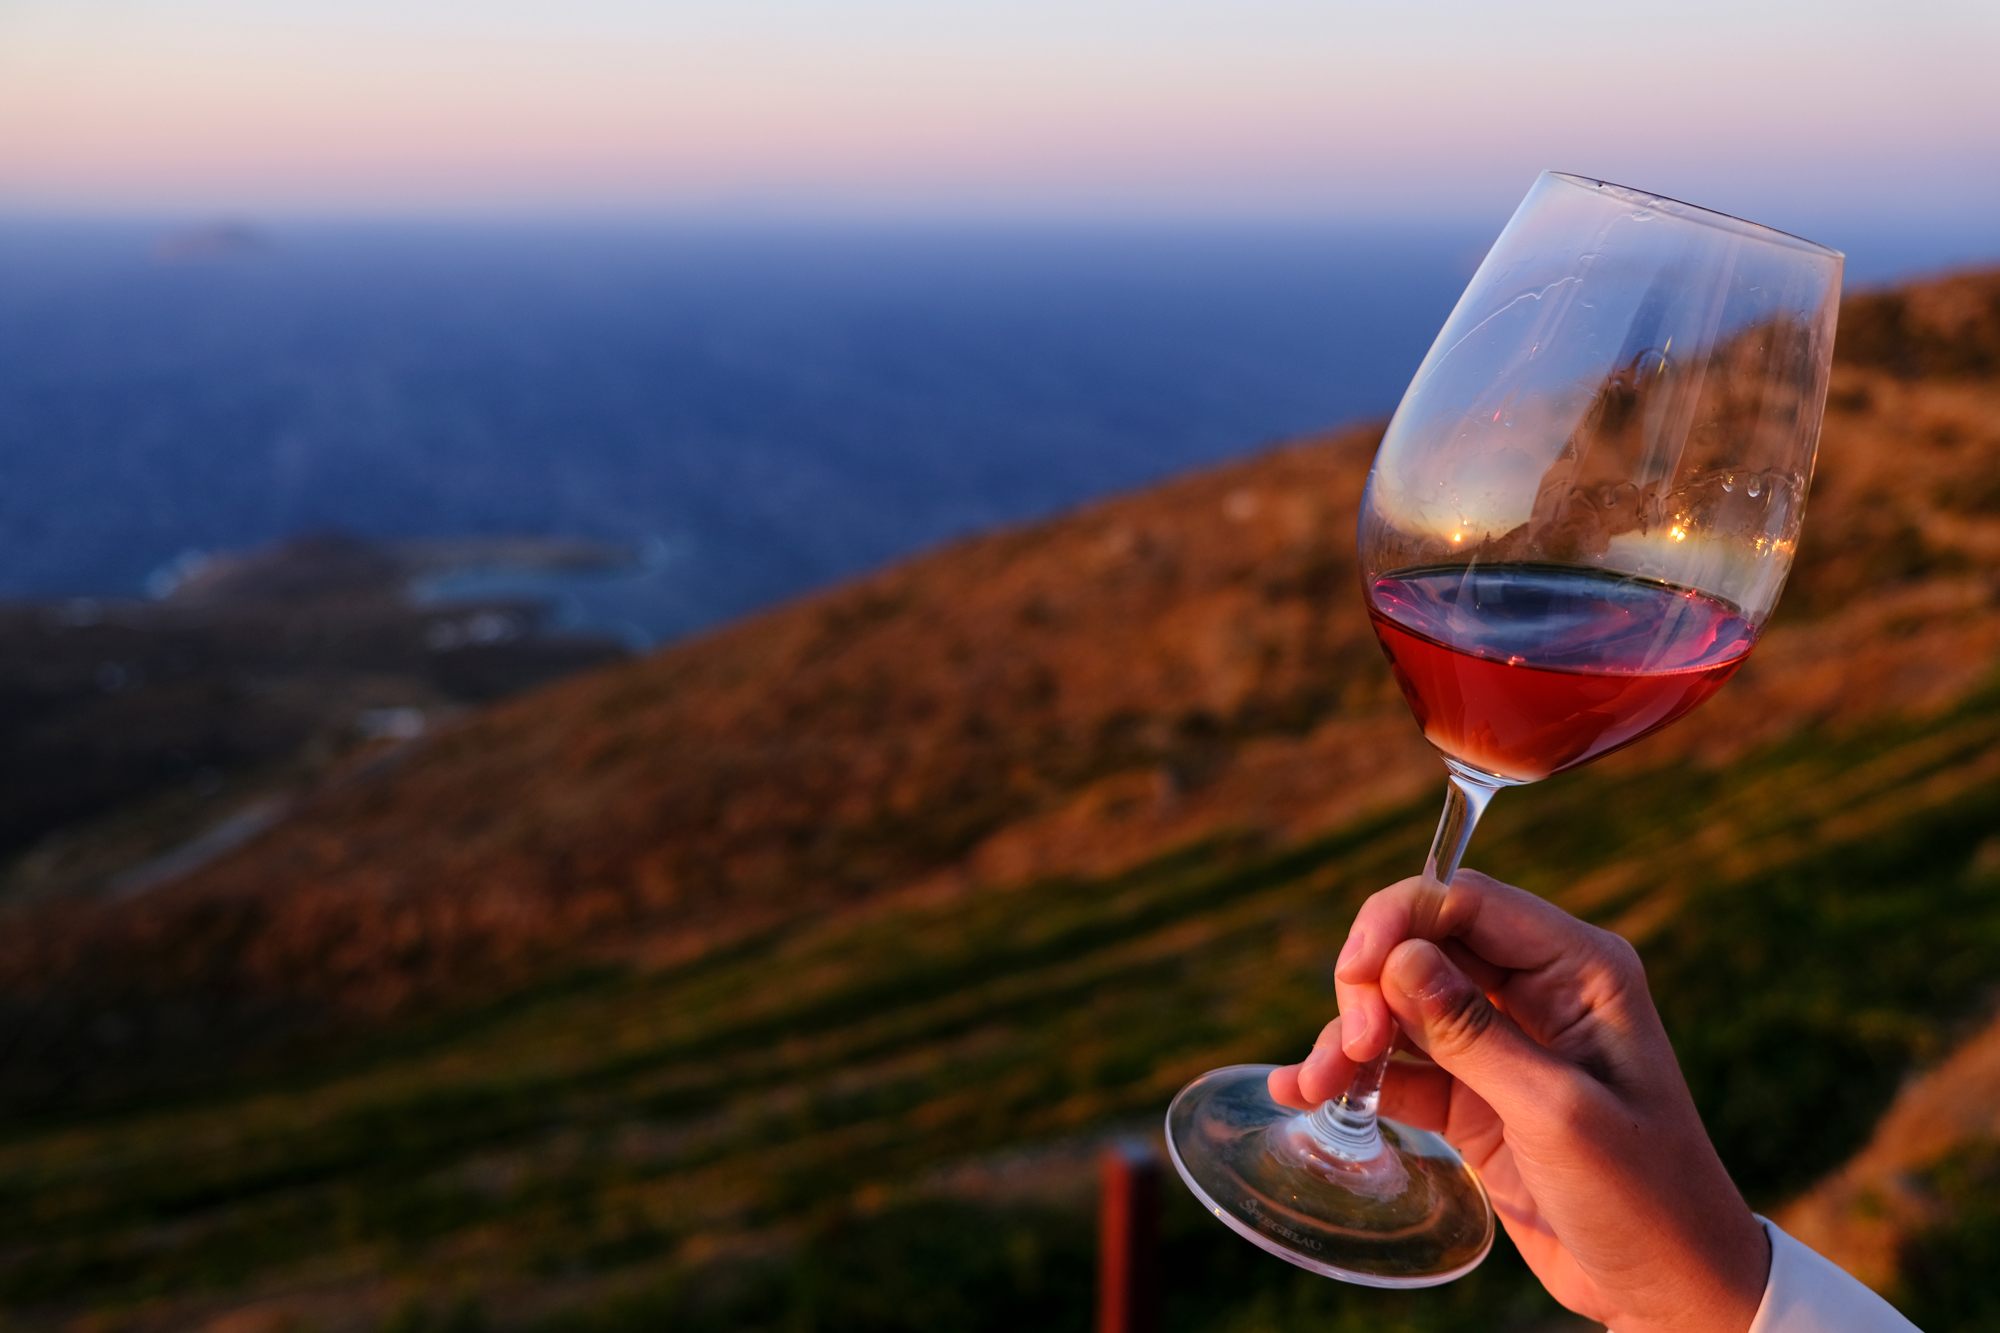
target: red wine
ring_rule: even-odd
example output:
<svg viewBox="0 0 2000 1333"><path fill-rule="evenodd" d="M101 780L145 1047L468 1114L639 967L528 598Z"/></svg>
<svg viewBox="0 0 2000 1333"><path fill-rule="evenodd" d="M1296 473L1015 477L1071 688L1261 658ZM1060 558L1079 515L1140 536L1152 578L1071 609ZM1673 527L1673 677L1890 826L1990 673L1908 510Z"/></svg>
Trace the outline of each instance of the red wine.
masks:
<svg viewBox="0 0 2000 1333"><path fill-rule="evenodd" d="M1407 570L1377 579L1367 592L1374 626L1400 685L1427 738L1446 755L1500 778L1536 781L1631 743L1684 715L1716 691L1742 665L1757 633L1736 607L1693 590L1595 569L1530 565L1494 565Z"/></svg>

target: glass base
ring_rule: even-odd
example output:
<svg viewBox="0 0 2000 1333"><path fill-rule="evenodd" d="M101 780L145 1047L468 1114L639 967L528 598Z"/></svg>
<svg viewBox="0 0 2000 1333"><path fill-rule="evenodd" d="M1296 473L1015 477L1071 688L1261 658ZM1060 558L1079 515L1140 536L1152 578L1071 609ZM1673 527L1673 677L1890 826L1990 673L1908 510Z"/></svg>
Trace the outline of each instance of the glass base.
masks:
<svg viewBox="0 0 2000 1333"><path fill-rule="evenodd" d="M1259 1247L1296 1265L1339 1280L1380 1288L1411 1288L1442 1284L1464 1275L1483 1261L1495 1237L1495 1215L1479 1177L1440 1135L1379 1119L1381 1151L1364 1121L1361 1140L1342 1137L1354 1127L1333 1124L1322 1111L1303 1112L1275 1103L1268 1094L1269 1065L1242 1065L1211 1071L1181 1090L1167 1113L1167 1141L1173 1162L1185 1182L1217 1218Z"/></svg>

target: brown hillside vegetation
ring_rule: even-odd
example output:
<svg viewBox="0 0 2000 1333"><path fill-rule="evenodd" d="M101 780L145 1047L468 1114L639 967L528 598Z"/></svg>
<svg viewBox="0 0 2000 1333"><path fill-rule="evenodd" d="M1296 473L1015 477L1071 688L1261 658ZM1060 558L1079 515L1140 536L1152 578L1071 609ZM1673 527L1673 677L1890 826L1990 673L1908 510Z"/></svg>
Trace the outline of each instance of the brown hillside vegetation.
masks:
<svg viewBox="0 0 2000 1333"><path fill-rule="evenodd" d="M1286 451L1026 530L980 538L652 657L499 707L427 743L392 775L327 795L236 857L132 903L52 912L10 936L5 973L20 996L86 971L128 977L131 998L83 992L141 1024L153 995L228 995L203 1012L175 1011L191 1038L317 1022L328 1013L383 1014L419 996L515 974L586 939L678 957L774 923L928 880L940 886L1134 859L1225 822L1298 829L1417 792L1435 776L1352 599L1354 508L1375 435L1366 431Z"/></svg>
<svg viewBox="0 0 2000 1333"><path fill-rule="evenodd" d="M2000 1023L1995 1023L1956 1051L1945 1063L1905 1088L1880 1122L1868 1145L1840 1170L1786 1209L1778 1219L1793 1233L1875 1287L1886 1289L1897 1284L1908 1240L1949 1217L1938 1194L1924 1177L1957 1152L2000 1144ZM2000 860L2000 844L1994 844L1994 859Z"/></svg>
<svg viewBox="0 0 2000 1333"><path fill-rule="evenodd" d="M1090 1308L1089 1159L1103 1136L1156 1126L1172 1092L1203 1069L1301 1052L1332 1007L1329 961L1364 895L1420 863L1441 782L1363 624L1351 555L1354 508L1373 438L1363 431L1307 442L1019 530L975 538L653 656L490 707L400 748L333 759L280 820L179 878L99 896L85 884L7 899L0 943L0 1321L49 1333L472 1333L1082 1330ZM1804 548L1779 620L1741 675L1690 720L1598 766L1506 794L1482 824L1473 860L1635 940L1702 1117L1746 1197L1786 1218L1885 1286L1929 1333L1994 1328L1990 1273L2000 1261L2000 1128L1993 1123L1991 1023L2000 935L2000 546L2000 276L1964 277L1849 302ZM1163 1326L1184 1333L1396 1328L1415 1333L1553 1333L1568 1326L1505 1244L1472 1276L1439 1290L1386 1294L1319 1280L1257 1252L1171 1187L1164 1198Z"/></svg>
<svg viewBox="0 0 2000 1333"><path fill-rule="evenodd" d="M661 962L690 957L782 922L897 893L942 894L1058 873L1105 873L1219 830L1286 840L1411 800L1438 777L1382 664L1354 592L1353 520L1375 433L1366 429L1290 447L1019 530L978 537L663 652L496 707L426 741L393 771L328 791L227 859L130 901L19 909L0 947L0 984L16 1028L0 1086L15 1104L106 1089L407 1008L493 989L594 949ZM1985 675L2000 645L2000 398L1990 372L2000 332L2000 278L1987 274L1849 301L1802 559L1778 623L1738 682L1695 719L1612 762L1630 769L1689 755L1709 765L1803 727L1947 707Z"/></svg>

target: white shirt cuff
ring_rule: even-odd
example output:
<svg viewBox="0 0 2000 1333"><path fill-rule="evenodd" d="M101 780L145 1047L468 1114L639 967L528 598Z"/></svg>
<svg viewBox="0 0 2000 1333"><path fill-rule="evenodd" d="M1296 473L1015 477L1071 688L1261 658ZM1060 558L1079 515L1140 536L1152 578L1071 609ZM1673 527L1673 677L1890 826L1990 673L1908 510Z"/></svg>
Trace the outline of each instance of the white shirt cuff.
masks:
<svg viewBox="0 0 2000 1333"><path fill-rule="evenodd" d="M1768 1220L1760 1217L1772 1245L1772 1263L1766 1291L1749 1333L1920 1333L1914 1326L1883 1299L1832 1262L1790 1236Z"/></svg>

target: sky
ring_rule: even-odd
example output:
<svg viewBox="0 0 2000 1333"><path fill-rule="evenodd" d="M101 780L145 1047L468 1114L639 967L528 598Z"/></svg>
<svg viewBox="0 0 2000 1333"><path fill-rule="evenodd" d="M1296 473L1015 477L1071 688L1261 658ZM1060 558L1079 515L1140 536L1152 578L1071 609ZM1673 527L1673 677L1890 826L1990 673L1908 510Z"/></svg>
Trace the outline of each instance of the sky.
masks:
<svg viewBox="0 0 2000 1333"><path fill-rule="evenodd" d="M793 216L1393 220L1502 214L1543 167L1612 179L1802 231L1826 219L1973 227L2000 222L2000 11L1996 0L1692 0L1652 5L1492 0L818 0L0 0L0 215Z"/></svg>

